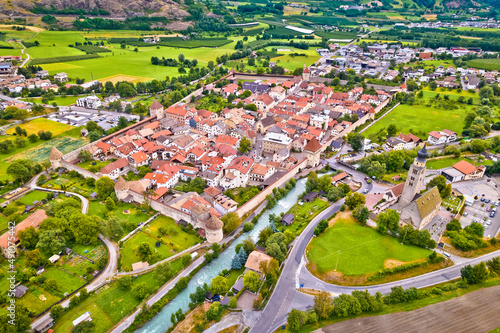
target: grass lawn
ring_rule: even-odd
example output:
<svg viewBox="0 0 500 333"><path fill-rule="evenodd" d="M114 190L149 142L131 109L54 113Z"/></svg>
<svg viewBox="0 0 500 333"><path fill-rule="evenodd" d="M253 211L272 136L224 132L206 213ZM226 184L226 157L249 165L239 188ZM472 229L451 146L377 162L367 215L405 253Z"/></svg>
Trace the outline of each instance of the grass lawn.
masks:
<svg viewBox="0 0 500 333"><path fill-rule="evenodd" d="M19 125L21 128L26 130L28 134L36 133L41 130L49 131L52 132L53 136L56 136L70 130L74 128L73 126L61 123L47 119L41 118L37 118L27 123ZM15 126L7 130L7 134L11 134L15 133Z"/></svg>
<svg viewBox="0 0 500 333"><path fill-rule="evenodd" d="M312 219L319 213L323 210L328 207L328 202L325 201L317 197L313 202L303 203L302 205L296 204L290 208L287 214L293 214L295 218L293 223L289 226L285 226L280 223L276 225L276 228L281 231L288 230L292 231L294 234L299 235Z"/></svg>
<svg viewBox="0 0 500 333"><path fill-rule="evenodd" d="M320 236L312 239L306 252L309 262L315 264L317 269L320 273L324 273L334 270L338 261L337 270L346 275L362 275L376 272L384 268L387 259L391 259L406 263L427 257L431 251L414 246L401 245L397 238L382 235L375 230L368 227L364 227L357 223L351 217L347 219L339 219ZM340 250L340 256L337 255Z"/></svg>
<svg viewBox="0 0 500 333"><path fill-rule="evenodd" d="M162 259L167 258L202 241L198 236L184 232L178 225L176 225L174 220L169 217L161 216L159 218L153 221L146 227L125 242L121 251L123 270L127 267L131 270L132 264L141 260L136 251L140 244L145 243L149 244L151 248L159 254ZM162 235L158 232L159 227L164 227L167 231L168 235ZM156 247L156 243L160 241L161 243L160 247Z"/></svg>
<svg viewBox="0 0 500 333"><path fill-rule="evenodd" d="M137 227L138 223L146 221L151 215L147 213L142 212L135 204L130 203L130 204L120 202L116 204L116 205L113 211L114 215L127 233L131 231ZM99 216L104 219L106 218L108 211L105 205L100 203L100 201L91 201L89 207L91 212L95 215ZM128 211L128 213L124 213L124 211ZM121 237L122 235L117 236Z"/></svg>
<svg viewBox="0 0 500 333"><path fill-rule="evenodd" d="M55 96L54 99L50 100L49 102L51 105L54 101L58 106L68 106L76 103L76 100L81 96ZM24 98L22 99L30 102L34 102L39 104L43 102L41 97L36 97L38 98Z"/></svg>
<svg viewBox="0 0 500 333"><path fill-rule="evenodd" d="M410 106L412 105L401 104L379 121L374 124L364 132L365 136L369 136L376 133L392 124L396 124L398 130L404 133L409 133L409 129L413 129L421 139L426 140L428 132L435 131L439 131L444 129L448 129L458 133L462 132L464 125L463 119L472 107L468 105L461 105L461 108L445 110L437 108L433 106L428 107L424 104Z"/></svg>
<svg viewBox="0 0 500 333"><path fill-rule="evenodd" d="M91 166L99 170L112 162L110 161L98 161L93 160L81 163L80 163L77 165L87 170L89 170L89 169Z"/></svg>
<svg viewBox="0 0 500 333"><path fill-rule="evenodd" d="M428 169L440 169L450 167L455 164L464 159L468 162L471 163L476 166L483 165L487 166L493 164L493 161L489 160L484 160L480 163L476 160L478 159L473 160L468 158L460 157L461 158L457 158L449 157L451 158L434 159L428 160L426 163Z"/></svg>
<svg viewBox="0 0 500 333"><path fill-rule="evenodd" d="M70 293L75 290L79 287L85 284L84 280L78 277L72 275L56 267L53 267L46 269L42 275L48 279L52 279L57 281L60 287L61 293Z"/></svg>
<svg viewBox="0 0 500 333"><path fill-rule="evenodd" d="M47 198L48 193L47 192L35 190L30 192L18 200L21 202L25 205L32 205L34 201L41 201Z"/></svg>
<svg viewBox="0 0 500 333"><path fill-rule="evenodd" d="M22 297L16 301L17 306L21 305L26 307L38 315L40 313L59 300L60 298L49 293L39 286L33 285L29 287L29 291ZM44 296L46 298L43 300ZM1 310L5 310L4 308Z"/></svg>
<svg viewBox="0 0 500 333"><path fill-rule="evenodd" d="M226 277L227 282L229 287L231 288L236 282L238 277L243 274L244 270L245 272L245 267L243 267L238 270L236 270L232 269Z"/></svg>

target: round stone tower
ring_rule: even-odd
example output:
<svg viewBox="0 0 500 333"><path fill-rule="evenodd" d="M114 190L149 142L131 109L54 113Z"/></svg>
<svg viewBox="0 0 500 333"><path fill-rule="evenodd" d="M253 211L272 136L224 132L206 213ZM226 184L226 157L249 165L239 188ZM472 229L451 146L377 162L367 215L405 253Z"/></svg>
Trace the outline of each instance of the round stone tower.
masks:
<svg viewBox="0 0 500 333"><path fill-rule="evenodd" d="M223 222L219 219L213 215L205 222L205 226L206 238L208 242L213 243L220 242L223 238Z"/></svg>
<svg viewBox="0 0 500 333"><path fill-rule="evenodd" d="M56 147L52 147L49 157L49 160L51 164L51 166L54 170L59 168L62 167L61 160L62 162L63 155Z"/></svg>
<svg viewBox="0 0 500 333"><path fill-rule="evenodd" d="M115 192L118 199L121 200L125 198L129 195L129 186L122 176L120 176L114 186Z"/></svg>

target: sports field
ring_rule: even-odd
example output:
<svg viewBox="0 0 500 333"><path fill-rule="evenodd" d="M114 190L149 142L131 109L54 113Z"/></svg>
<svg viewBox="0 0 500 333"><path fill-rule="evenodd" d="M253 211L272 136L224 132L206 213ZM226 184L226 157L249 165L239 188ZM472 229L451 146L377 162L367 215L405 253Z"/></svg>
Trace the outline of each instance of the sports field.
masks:
<svg viewBox="0 0 500 333"><path fill-rule="evenodd" d="M337 264L337 270L346 275L362 275L376 272L390 265L389 262L406 263L427 257L432 251L413 246L401 245L397 238L390 236L384 236L372 228L362 226L351 217L338 219L332 227L330 227L321 235L312 239L307 249L307 257L310 263L315 264L319 273L325 273L334 270Z"/></svg>
<svg viewBox="0 0 500 333"><path fill-rule="evenodd" d="M428 107L425 105L412 105L401 104L387 115L364 132L365 136L369 136L376 133L392 124L396 125L399 131L407 134L411 128L424 140L428 137L420 133L428 133L432 131L439 131L444 129L448 129L458 133L462 132L464 124L463 118L473 106L467 105L460 105L460 108L446 110L437 108L432 106Z"/></svg>

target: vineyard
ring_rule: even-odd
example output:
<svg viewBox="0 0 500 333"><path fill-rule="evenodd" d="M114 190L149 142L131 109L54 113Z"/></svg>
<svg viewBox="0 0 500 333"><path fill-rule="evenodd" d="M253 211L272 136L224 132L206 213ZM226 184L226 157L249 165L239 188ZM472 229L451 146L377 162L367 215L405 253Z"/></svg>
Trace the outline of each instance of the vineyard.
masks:
<svg viewBox="0 0 500 333"><path fill-rule="evenodd" d="M68 62L81 60L99 58L99 55L95 54L81 54L83 55L65 56L58 57L44 58L38 58L31 60L29 64L32 65L50 64L53 63Z"/></svg>

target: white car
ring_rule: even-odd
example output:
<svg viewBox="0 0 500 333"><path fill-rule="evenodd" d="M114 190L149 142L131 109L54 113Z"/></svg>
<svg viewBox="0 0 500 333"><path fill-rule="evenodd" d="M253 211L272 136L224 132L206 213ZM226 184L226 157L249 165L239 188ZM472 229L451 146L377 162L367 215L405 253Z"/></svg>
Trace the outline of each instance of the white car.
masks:
<svg viewBox="0 0 500 333"><path fill-rule="evenodd" d="M370 190L366 189L364 191L363 189L363 194L369 193L367 192Z"/></svg>

